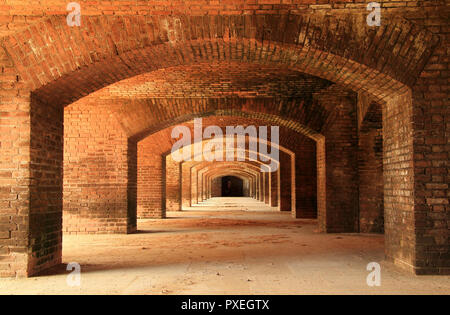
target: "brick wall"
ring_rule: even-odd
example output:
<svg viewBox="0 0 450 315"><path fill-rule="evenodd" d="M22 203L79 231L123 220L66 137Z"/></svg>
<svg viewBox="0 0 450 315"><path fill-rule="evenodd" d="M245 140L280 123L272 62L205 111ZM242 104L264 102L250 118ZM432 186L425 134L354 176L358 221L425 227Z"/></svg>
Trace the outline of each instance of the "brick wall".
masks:
<svg viewBox="0 0 450 315"><path fill-rule="evenodd" d="M221 177L217 177L219 178L214 178L211 183L211 196L214 197L220 197L222 194L222 182Z"/></svg>
<svg viewBox="0 0 450 315"><path fill-rule="evenodd" d="M414 181L413 140L411 136L413 131L412 116L412 107L410 95L404 95L383 106L383 158L385 229L386 256L405 268L411 268L414 263L415 255L415 242L414 193Z"/></svg>
<svg viewBox="0 0 450 315"><path fill-rule="evenodd" d="M358 114L361 108L365 108L365 114L359 128L359 144L358 157L359 179L359 231L363 233L380 233L384 232L384 212L383 179L383 149L382 118L381 105L374 102L365 102L365 98L358 97Z"/></svg>
<svg viewBox="0 0 450 315"><path fill-rule="evenodd" d="M324 152L318 152L319 159L323 159L323 154L325 154L325 170L321 169L319 171L326 176L324 184L321 179L317 189L326 189L326 193L322 192L318 193L319 198L325 197L326 201L320 201L320 205L326 205L326 216L319 216L319 220L325 220L323 228L328 232L353 232L358 231L358 203L359 199L358 188L359 183L357 166L358 162L357 154L358 146L356 100L356 95L352 92L343 90L334 86L332 88L316 96L316 101L334 110L332 117L324 128L323 132L325 139L325 143Z"/></svg>
<svg viewBox="0 0 450 315"><path fill-rule="evenodd" d="M30 172L28 167L30 160L30 112L30 97L23 90L23 83L18 82L12 63L4 49L0 47L0 63L1 67L0 78L0 147L1 151L0 166L0 277L26 276L28 272L29 222L29 210L30 182L29 178Z"/></svg>
<svg viewBox="0 0 450 315"><path fill-rule="evenodd" d="M165 175L166 179L165 181L166 185L165 190L166 188L165 196L166 194L166 211L181 211L181 168L180 164L172 159L170 155L166 155L166 170Z"/></svg>
<svg viewBox="0 0 450 315"><path fill-rule="evenodd" d="M64 233L123 233L132 232L133 227L129 225L128 207L133 208L133 197L129 194L129 148L128 137L114 117L110 109L114 104L100 104L91 99L83 99L65 108L64 114ZM130 176L130 183L134 181Z"/></svg>
<svg viewBox="0 0 450 315"><path fill-rule="evenodd" d="M30 151L30 198L29 227L29 260L28 270L29 274L37 273L61 262L62 246L62 215L63 205L62 201L63 185L63 109L57 106L43 103L32 96L31 102L30 121L31 128Z"/></svg>
<svg viewBox="0 0 450 315"><path fill-rule="evenodd" d="M295 149L295 170L296 208L295 214L296 218L317 218L317 172L316 149L316 143L310 139L309 141L305 141Z"/></svg>
<svg viewBox="0 0 450 315"><path fill-rule="evenodd" d="M295 171L291 162L291 156L284 154L280 154L280 171L279 169L280 177L280 211L291 211L295 210L295 200L296 196L295 187Z"/></svg>
<svg viewBox="0 0 450 315"><path fill-rule="evenodd" d="M144 140L138 144L138 163L137 204L137 214L138 218L164 218L166 214L165 199L165 179L163 175L166 168L165 158L160 155L156 155L150 149L149 151L146 145L148 140Z"/></svg>
<svg viewBox="0 0 450 315"><path fill-rule="evenodd" d="M450 123L449 84L450 72L449 65L450 51L449 47L450 33L448 18L444 13L436 10L429 14L428 19L417 21L428 26L432 31L440 36L440 45L437 47L412 90L414 130L413 134L414 164L414 169L415 237L416 254L414 263L416 272L420 274L450 274L450 207L449 202L450 192L449 188L450 182Z"/></svg>

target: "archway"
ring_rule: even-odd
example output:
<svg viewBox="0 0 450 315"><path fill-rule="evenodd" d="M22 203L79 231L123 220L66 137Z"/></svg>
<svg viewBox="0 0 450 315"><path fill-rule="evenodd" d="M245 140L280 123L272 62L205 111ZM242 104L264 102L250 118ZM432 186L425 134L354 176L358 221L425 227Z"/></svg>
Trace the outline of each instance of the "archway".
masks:
<svg viewBox="0 0 450 315"><path fill-rule="evenodd" d="M244 180L238 177L234 176L224 176L220 178L221 182L221 193L220 197L244 197L248 196L248 190L246 194L244 194ZM248 186L248 181L247 184Z"/></svg>
<svg viewBox="0 0 450 315"><path fill-rule="evenodd" d="M433 259L427 250L417 244L425 232L416 228L424 204L415 200L414 193L425 182L416 173L414 153L415 113L412 101L411 89L433 50L436 40L425 31L418 29L416 36L410 36L394 47L382 34L410 27L408 23L389 23L383 29L374 32L350 23L342 36L350 38L347 49L341 50L336 36L329 36L334 29L318 15L311 22L300 15L268 17L207 17L199 26L198 32L189 26L197 25L195 17L165 17L158 20L138 18L138 24L151 28L153 32L142 32L120 27L133 21L126 17L110 17L88 18L81 31L75 30L59 31L65 28L65 18L50 17L35 27L43 32L25 32L2 40L2 47L8 54L6 65L17 78L7 102L18 105L9 111L15 117L29 117L20 125L28 132L22 132L15 142L19 147L24 147L23 158L14 165L28 174L25 181L23 172L2 174L29 202L8 203L7 207L14 213L13 220L26 223L26 232L17 234L20 246L11 246L12 268L22 274L33 274L60 262L61 254L63 107L107 85L138 74L176 65L188 65L212 60L241 61L257 64L268 64L299 71L335 82L359 92L364 91L383 105L385 178L386 244L388 257L415 270L428 268L426 257ZM338 219L344 210L333 207L331 201L336 193L327 188L334 175L326 164L334 144L329 142L330 134L313 128L307 122L311 117L299 114L304 119L300 123L317 142L317 155L323 167L318 169L319 217L321 229L328 232L340 232L354 230L353 217L344 223ZM126 144L129 155L123 160L125 181L122 186L127 206L119 224L121 232L133 232L135 228L134 204L135 188L132 179L136 172L134 153L139 135L130 135ZM81 35L98 39L82 43L84 49L79 49ZM432 247L439 248L439 240L433 239ZM94 25L103 25L104 29L93 31ZM11 151L6 155L13 160L16 153ZM438 266L444 262L439 257L434 265ZM17 41L16 37L30 38L26 41ZM363 57L360 52L368 48L368 53ZM73 51L79 51L81 56L73 55ZM7 125L11 132L16 127ZM203 107L197 113L207 112ZM287 112L284 106L279 112ZM173 117L181 117L177 111ZM62 47L58 54L52 53ZM43 62L47 57L52 62ZM213 51L209 55L202 52Z"/></svg>

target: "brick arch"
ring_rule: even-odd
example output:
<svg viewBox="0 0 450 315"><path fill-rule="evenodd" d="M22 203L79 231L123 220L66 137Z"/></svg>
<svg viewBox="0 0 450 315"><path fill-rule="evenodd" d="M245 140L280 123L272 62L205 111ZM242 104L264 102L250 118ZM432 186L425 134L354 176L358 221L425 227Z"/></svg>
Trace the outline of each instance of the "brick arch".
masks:
<svg viewBox="0 0 450 315"><path fill-rule="evenodd" d="M289 148L289 144L294 144L298 145L302 143L304 134L301 125L290 122L285 119L281 119L273 115L260 114L256 113L248 113L238 110L229 110L225 111L219 110L212 112L207 112L200 116L194 116L182 117L175 123L173 123L169 126L147 135L144 139L138 138L140 144L155 144L150 146L152 150L153 154L167 155L171 153L171 149L177 140L171 138L171 133L174 126L185 126L189 128L191 132L191 144L187 148L191 147L194 143L193 118L206 118L210 120L204 121L203 127L207 127L213 123L221 128L224 136L226 133L226 126L248 125L252 125L257 128L261 126L280 126L280 143L276 146L279 150L291 155L294 152ZM246 144L250 139L255 140L259 143L261 139L246 136ZM297 142L288 142L298 135L300 137ZM270 129L267 142L271 144ZM209 139L202 139L203 143L211 140ZM320 135L315 134L315 137L320 138ZM218 121L215 119L223 119L223 121ZM193 153L191 158L196 158Z"/></svg>
<svg viewBox="0 0 450 315"><path fill-rule="evenodd" d="M280 157L279 166L276 171L270 172L268 167L268 172L261 172L261 167L267 165L260 161L248 159L244 162L259 165L251 167L260 173L260 181L266 180L269 184L265 187L260 187L260 190L267 190L266 195L258 195L260 201L265 201L275 207L279 206L281 210L287 211L291 211L294 217L296 216L296 197L297 199L296 185L295 154L286 152L281 152ZM240 162L210 162L206 161L200 162L191 161L184 164L189 164L189 171L183 167L183 176L188 177L192 180L188 181L183 180L183 184L189 188L182 188L182 204L186 206L190 205L185 200L189 200L190 186L193 178L197 177L200 170L206 167L212 169L225 165L236 167L235 164ZM197 194L197 187L194 187L194 194Z"/></svg>
<svg viewBox="0 0 450 315"><path fill-rule="evenodd" d="M423 215L424 210L416 209L415 190L423 183L415 184L414 180L419 180L415 172L413 138L415 131L413 117L418 115L413 106L410 89L436 45L435 37L406 21L387 23L381 28L370 30L362 23L338 23L325 16L288 15L271 17L247 17L236 16L220 17L183 17L177 22L176 17L99 17L89 17L81 29L67 29L64 17L52 17L39 22L20 32L3 39L1 45L5 52L8 77L16 77L12 90L6 93L8 101L21 108L14 114L31 118L20 126L29 131L20 134L20 147L24 147L25 161L16 164L20 170L25 162L29 167L11 180L30 199L30 203L22 203L9 206L16 219L26 223L27 235L20 239L21 247L13 252L20 258L11 263L22 274L33 274L61 262L61 233L62 123L63 115L61 107L109 84L146 72L176 64L185 64L213 59L242 60L280 65L326 79L356 91L365 91L378 100L383 101L383 119L385 130L384 146L388 149L386 154L385 193L389 197L385 203L388 211L387 255L411 269L417 266L426 269L425 263L427 250L420 249L413 239L424 234L413 231L419 221L414 214ZM188 25L189 32L177 32L178 28ZM397 194L398 183L403 181L402 194ZM154 24L150 33L144 30ZM426 255L416 259L417 252ZM215 18L220 24L211 23ZM219 25L215 30L211 25Z"/></svg>
<svg viewBox="0 0 450 315"><path fill-rule="evenodd" d="M220 164L227 163L225 155L228 152L234 152L236 157L236 152L233 150L227 150L224 146L223 155L223 161L206 162L194 161L195 155L192 150L191 161L180 162L182 171L177 167L179 163L172 161L170 152L166 152L165 171L160 171L152 172L153 176L163 176L166 187L165 192L162 197L167 199L180 200L180 202L175 202L175 207L169 207L170 210L181 210L181 205L190 206L184 201L189 200L188 194L190 193L190 189L185 189L179 185L186 185L190 187L190 181L185 182L185 178L190 178L192 172L192 168L197 167L199 164L216 163ZM272 160L271 155L261 154L257 151L253 151L248 145L249 138L247 138L245 153L245 161L237 163L257 163L259 173L263 169L270 175L271 167L276 166L275 173L279 178L280 160ZM153 201L149 203L142 202L143 198L138 197L138 217L142 218L147 217L164 217L165 209L161 209L161 214L156 210L159 203ZM291 161L290 165L282 167L284 171L289 173L289 179L295 178L295 168L292 166L295 158L293 152L282 146L276 145L279 150L281 160L286 160ZM139 184L140 190L144 192L155 187L152 185L148 185L144 179ZM259 155L258 159L254 160L250 158L249 153L255 153ZM152 190L152 195L156 196L161 195L160 190ZM263 163L259 158L263 157L269 161ZM167 169L171 169L171 175L167 176ZM178 178L182 175L183 179L181 184ZM151 213L146 211L150 208L155 210ZM270 141L268 141L269 150L272 150ZM258 145L260 139L254 139ZM294 191L295 187L290 187L290 190ZM295 200L295 193L291 197ZM296 185L293 181L290 185ZM143 195L139 191L138 196ZM184 167L189 164L189 168ZM207 139L202 142L208 142ZM151 169L154 170L154 164ZM180 193L174 193L175 191Z"/></svg>
<svg viewBox="0 0 450 315"><path fill-rule="evenodd" d="M257 199L258 190L259 185L259 181L256 175L250 175L252 174L245 171L237 170L230 170L229 172L219 176L216 178L221 178L227 176L233 176L241 179L245 183L247 184L247 193L246 190L244 186L244 196L252 198ZM203 188L204 193L203 197L203 201L208 199L212 197L212 191L214 179L210 180L208 175L205 175L206 187Z"/></svg>
<svg viewBox="0 0 450 315"><path fill-rule="evenodd" d="M239 101L239 99L231 100L217 99L216 102L220 104L222 102L225 104L229 103L229 106L235 108L210 110L181 116L163 123L155 125L150 128L131 137L132 141L140 141L161 130L169 128L177 123L181 125L191 121L195 118L222 117L231 117L254 120L255 122L266 123L267 125L280 126L280 128L285 128L316 141L322 139L323 137L319 132L305 125L300 122L296 121L295 117L287 117L278 113L279 114L272 113L271 109L267 110L269 113L257 111L257 108L252 108L251 106L252 102L262 101L264 105L270 108L275 108L274 113L276 110L276 106L277 102L271 99L263 100L247 100ZM277 105L279 105L284 102L280 100ZM289 103L296 104L294 100Z"/></svg>
<svg viewBox="0 0 450 315"><path fill-rule="evenodd" d="M239 179L243 182L243 196L246 197L251 197L253 193L249 190L254 187L253 186L253 180L255 180L248 175L242 172L238 171L235 172L231 171L230 173L223 175L213 179L210 180L212 181L207 180L207 182L205 192L206 197L204 197L203 201L207 200L213 197L214 187L214 183L215 179L220 180L224 177L229 176L235 177ZM247 192L245 188L246 184L248 186L248 190Z"/></svg>
<svg viewBox="0 0 450 315"><path fill-rule="evenodd" d="M256 198L256 191L260 180L258 167L254 167L250 164L236 165L217 165L205 166L199 169L198 172L199 176L205 177L208 184L209 182L209 177L216 176L224 176L241 174L246 175L251 179L250 184L250 196ZM205 188L208 189L208 186ZM204 187L201 188L204 190Z"/></svg>
<svg viewBox="0 0 450 315"><path fill-rule="evenodd" d="M169 127L154 133L138 143L138 172L142 174L146 174L145 177L139 177L138 184L138 218L156 218L165 217L165 211L164 206L171 210L178 210L180 206L178 200L182 199L179 190L178 175L174 174L168 178L164 175L168 168L173 169L173 172L177 172L177 165L165 160L165 155L170 155L171 149L175 141L171 137L171 132L172 128ZM301 147L304 140L302 135L294 132L287 128L280 128L281 133L279 150L287 155L291 155L294 153L287 147L295 144ZM217 116L225 121L216 123L220 126L225 126L232 123L234 124L254 125L256 126L270 124L276 124L272 121L258 120L240 116ZM205 121L205 128L207 124L215 124L216 116L207 116L209 120ZM155 183L155 178L164 178L162 186ZM192 120L187 123L179 124L188 126L192 132ZM169 206L166 202L160 201L165 199L170 200ZM298 134L299 139L294 142L294 135L296 138ZM144 164L139 162L140 160L149 162ZM151 183L144 178L153 179ZM285 171L290 172L292 165ZM174 191L178 192L173 194L168 192ZM172 189L167 189L167 187L172 187ZM288 141L292 141L290 145Z"/></svg>
<svg viewBox="0 0 450 315"><path fill-rule="evenodd" d="M225 166L220 167L208 170L209 169L205 169L204 175L207 183L207 193L211 193L210 188L211 190L211 182L214 178L226 176L233 174L239 173L240 170L236 167L231 167L228 169L224 169ZM258 168L255 168L250 165L246 165L246 169L243 171L247 171L253 175L252 181L251 191L249 191L249 196L256 199L260 197L262 185L261 182L263 174L260 173Z"/></svg>
<svg viewBox="0 0 450 315"><path fill-rule="evenodd" d="M295 181L288 182L292 187L292 194L289 195L289 198L285 198L281 195L281 191L282 187L284 187L282 179L280 176L281 173L278 170L277 172L265 173L259 173L259 179L256 184L256 188L257 190L259 185L259 194L253 197L279 210L283 210L282 209L291 211L294 216L295 208ZM223 169L222 171L218 171L212 170L211 172L216 176L225 176L230 171L227 169Z"/></svg>
<svg viewBox="0 0 450 315"><path fill-rule="evenodd" d="M209 16L200 17L192 16L114 16L86 17L81 28L67 28L65 17L52 16L17 34L12 35L3 40L3 45L11 57L18 72L26 85L42 99L50 100L56 89L64 95L58 99L59 103L67 104L102 87L132 76L176 64L185 64L215 59L236 60L247 60L255 62L281 64L350 87L354 90L364 90L381 99L388 98L393 94L407 91L406 86L413 85L437 42L437 38L404 20L392 19L382 27L373 30L364 23L363 17L342 19L332 16L293 14L289 15ZM393 45L386 34L393 34L402 39ZM411 32L416 36L407 36Z"/></svg>
<svg viewBox="0 0 450 315"><path fill-rule="evenodd" d="M177 197L181 199L181 203L180 208L176 208L171 210L181 210L181 207L187 207L191 206L193 198L191 198L192 190L192 180L196 177L198 167L204 167L212 165L218 166L222 165L235 166L242 163L247 167L253 168L255 172L259 172L263 177L269 177L271 173L269 172L261 173L261 168L266 168L268 172L270 169L265 163L257 160L251 160L247 159L246 161L223 161L219 162L197 161L190 161L182 163L182 182L180 183L181 187L181 196ZM196 193L196 186L194 190L195 195ZM278 172L274 172L274 174L278 174ZM197 202L195 198L193 202Z"/></svg>

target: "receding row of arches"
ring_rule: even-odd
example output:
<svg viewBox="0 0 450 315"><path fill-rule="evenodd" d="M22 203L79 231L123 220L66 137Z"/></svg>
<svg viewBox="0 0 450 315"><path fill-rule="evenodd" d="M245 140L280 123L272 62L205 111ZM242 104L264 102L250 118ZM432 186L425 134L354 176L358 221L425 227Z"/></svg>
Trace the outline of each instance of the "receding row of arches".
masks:
<svg viewBox="0 0 450 315"><path fill-rule="evenodd" d="M17 195L15 200L7 200L8 224L8 269L12 274L32 275L61 262L62 233L132 233L137 231L137 218L165 218L167 210L183 210L183 205L197 203L212 194L212 178L238 175L248 183L248 195L281 210L290 210L295 218L316 217L321 232L359 232L363 228L369 231L380 220L384 221L387 257L410 270L441 270L446 262L445 249L439 238L431 238L427 246L419 246L427 241L420 237L426 234L418 217L422 203L414 197L421 180L416 173L414 137L415 133L412 87L438 42L429 32L412 26L406 21L388 23L382 29L374 30L351 23L342 30L319 15L309 20L300 15L262 16L204 17L201 23L189 16L152 18L138 18L132 23L125 17L88 17L80 30L66 29L65 20L58 17L47 18L35 25L41 32L23 32L2 40L6 73L13 73L16 80L5 79L11 87L10 92L1 91L12 107L10 114L15 120L6 127L13 148L3 154L14 170L1 175ZM239 161L239 166L225 170L202 161L170 162L170 152L176 140L171 137L172 127L182 125L194 130L193 119L201 116L205 126L279 126L281 143L270 143L271 150L280 149L277 171L257 173L261 161ZM399 30L403 39L393 46L383 34L393 34ZM383 185L373 190L370 186L371 178L383 177ZM334 32L339 30L349 39L344 49ZM205 73L209 70L219 74L212 85ZM118 27L125 24L141 26L150 31ZM167 89L171 84L184 86L179 93ZM416 36L408 36L406 29L414 29ZM165 84L148 84L160 80ZM271 80L285 84L270 84Z"/></svg>

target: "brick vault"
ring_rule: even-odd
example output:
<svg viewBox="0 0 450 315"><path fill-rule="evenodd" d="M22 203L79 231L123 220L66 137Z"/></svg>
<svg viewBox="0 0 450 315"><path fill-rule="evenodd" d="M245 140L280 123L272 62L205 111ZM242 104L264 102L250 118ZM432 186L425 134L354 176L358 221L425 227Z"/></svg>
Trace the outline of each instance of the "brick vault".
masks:
<svg viewBox="0 0 450 315"><path fill-rule="evenodd" d="M416 274L446 274L450 273L449 234L449 107L448 99L449 65L449 6L443 1L382 1L382 22L380 26L366 25L366 4L349 0L287 0L221 1L154 1L112 2L96 5L79 0L82 10L81 27L67 26L65 1L54 1L45 6L35 1L9 1L7 6L0 4L0 276L30 276L61 263L63 233L135 233L138 218L166 218L166 211L179 211L222 193L227 175L242 184L242 195L254 198L277 211L290 211L295 218L316 218L320 232L328 233L384 233L386 258ZM202 118L203 128L214 125L225 134L227 126L279 126L279 143L268 141L265 145L280 152L276 170L267 173L269 161L250 159L253 149L248 145L242 161L209 161L191 156L190 161L180 162L173 159L170 151L176 140L171 135L174 126L184 126L194 135L196 118ZM246 145L255 140L261 146L261 140L246 137Z"/></svg>

